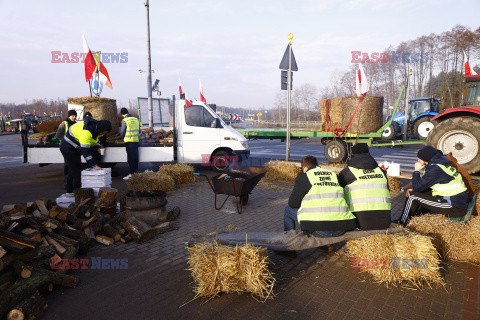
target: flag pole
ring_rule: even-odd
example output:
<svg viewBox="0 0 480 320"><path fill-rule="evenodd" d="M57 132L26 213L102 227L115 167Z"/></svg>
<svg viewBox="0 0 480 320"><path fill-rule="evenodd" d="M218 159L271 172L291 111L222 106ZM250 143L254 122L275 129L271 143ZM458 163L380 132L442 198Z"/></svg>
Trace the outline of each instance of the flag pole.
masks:
<svg viewBox="0 0 480 320"><path fill-rule="evenodd" d="M91 83L89 79L88 81L89 87L90 97L92 97L92 92Z"/></svg>
<svg viewBox="0 0 480 320"><path fill-rule="evenodd" d="M100 96L99 89L99 81L100 83L99 76L100 60L101 53L99 51L98 55L97 72L97 91L96 96L98 97Z"/></svg>
<svg viewBox="0 0 480 320"><path fill-rule="evenodd" d="M153 127L153 117L152 96L152 83L151 72L152 74L151 65L151 59L150 38L150 34L149 11L149 0L145 0L146 16L147 38L147 93L148 101L149 123L149 127Z"/></svg>

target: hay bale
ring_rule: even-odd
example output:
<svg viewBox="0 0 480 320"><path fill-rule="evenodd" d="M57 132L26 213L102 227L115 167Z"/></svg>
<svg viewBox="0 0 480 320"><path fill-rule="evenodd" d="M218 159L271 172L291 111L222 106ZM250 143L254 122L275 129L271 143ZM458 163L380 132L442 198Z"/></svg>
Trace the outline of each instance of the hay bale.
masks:
<svg viewBox="0 0 480 320"><path fill-rule="evenodd" d="M188 262L189 268L195 281L195 289L196 297L214 298L220 292L230 293L234 292L241 293L250 293L255 297L265 301L271 296L275 280L272 274L268 269L268 261L266 248L258 247L248 244L242 245L238 245L234 247L207 242L198 243L188 248L189 253Z"/></svg>
<svg viewBox="0 0 480 320"><path fill-rule="evenodd" d="M159 172L165 174L170 175L174 179L175 185L190 184L194 183L195 179L193 174L195 169L191 166L186 164L175 164L171 165L167 164L162 166L159 170Z"/></svg>
<svg viewBox="0 0 480 320"><path fill-rule="evenodd" d="M93 118L97 120L109 120L112 125L112 130L107 136L107 140L115 140L118 136L118 129L120 125L120 121L119 116L117 111L116 100L112 99L105 98L99 97L81 97L77 98L68 98L67 103L72 104L80 105L84 107L84 112L90 112Z"/></svg>
<svg viewBox="0 0 480 320"><path fill-rule="evenodd" d="M400 180L398 177L394 177L387 174L387 177L390 191L400 191Z"/></svg>
<svg viewBox="0 0 480 320"><path fill-rule="evenodd" d="M173 178L169 175L158 172L150 172L145 172L132 174L131 179L126 182L129 189L135 191L163 191L167 192L169 191L173 191L175 187L175 183Z"/></svg>
<svg viewBox="0 0 480 320"><path fill-rule="evenodd" d="M349 132L362 134L365 133L376 132L383 124L383 109L384 97L366 96L360 107L354 117L348 129ZM346 126L350 120L362 97L346 97L341 100L343 114L342 125L342 129Z"/></svg>
<svg viewBox="0 0 480 320"><path fill-rule="evenodd" d="M321 124L322 130L326 130L327 113L326 102L329 101L329 120L330 130L339 129L343 129L347 125L361 100L361 97L346 97L340 98L322 100L319 105L321 117ZM348 129L348 132L355 133L365 133L376 132L383 124L383 97L366 96L362 104L357 112Z"/></svg>
<svg viewBox="0 0 480 320"><path fill-rule="evenodd" d="M63 120L59 119L50 119L52 120L47 120L42 122L36 126L36 128L37 132L42 133L49 133L56 132L56 131Z"/></svg>
<svg viewBox="0 0 480 320"><path fill-rule="evenodd" d="M266 179L279 181L290 182L295 182L296 177L302 173L302 168L292 163L274 161L270 161L264 165L267 171L265 177Z"/></svg>
<svg viewBox="0 0 480 320"><path fill-rule="evenodd" d="M411 285L420 286L424 284L444 284L439 269L439 255L429 237L412 233L406 234L378 234L353 240L347 241L347 253L351 260L352 264L352 268L359 269L371 275L376 282L383 283L387 285Z"/></svg>
<svg viewBox="0 0 480 320"><path fill-rule="evenodd" d="M480 216L473 216L470 221L466 224L451 222L449 218L439 214L426 214L419 216L413 217L410 221L407 227L412 230L425 235L432 237L435 245L444 259L453 260L480 263Z"/></svg>

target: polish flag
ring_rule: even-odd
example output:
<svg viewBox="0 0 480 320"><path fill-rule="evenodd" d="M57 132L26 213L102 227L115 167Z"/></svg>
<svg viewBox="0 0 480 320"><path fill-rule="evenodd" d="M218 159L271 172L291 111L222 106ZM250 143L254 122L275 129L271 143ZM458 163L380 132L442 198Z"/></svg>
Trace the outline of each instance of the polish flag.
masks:
<svg viewBox="0 0 480 320"><path fill-rule="evenodd" d="M96 63L94 59L91 51L88 45L84 36L83 34L83 49L85 54L85 58L84 62L85 66L85 77L87 82L91 79L93 78L93 72L95 71L96 67Z"/></svg>
<svg viewBox="0 0 480 320"><path fill-rule="evenodd" d="M185 105L186 107L190 107L192 104L188 98L187 99L187 95L185 91Z"/></svg>
<svg viewBox="0 0 480 320"><path fill-rule="evenodd" d="M35 117L36 115L36 111L34 109L33 114Z"/></svg>
<svg viewBox="0 0 480 320"><path fill-rule="evenodd" d="M200 79L199 81L200 93L200 100L205 103L206 103L206 100L204 95L203 90Z"/></svg>
<svg viewBox="0 0 480 320"><path fill-rule="evenodd" d="M182 95L183 93L181 85L181 83L180 78L178 82L179 90L179 94Z"/></svg>
<svg viewBox="0 0 480 320"><path fill-rule="evenodd" d="M360 64L359 63L359 68L356 73L356 81L355 88L356 96L363 96L368 92L369 88L368 82L362 65Z"/></svg>
<svg viewBox="0 0 480 320"><path fill-rule="evenodd" d="M101 61L99 61L100 66L99 73L99 80L104 83L111 89L112 89L112 86L107 69Z"/></svg>
<svg viewBox="0 0 480 320"><path fill-rule="evenodd" d="M477 73L473 70L470 67L468 59L466 54L464 50L463 54L464 52L465 68L465 77L477 76Z"/></svg>

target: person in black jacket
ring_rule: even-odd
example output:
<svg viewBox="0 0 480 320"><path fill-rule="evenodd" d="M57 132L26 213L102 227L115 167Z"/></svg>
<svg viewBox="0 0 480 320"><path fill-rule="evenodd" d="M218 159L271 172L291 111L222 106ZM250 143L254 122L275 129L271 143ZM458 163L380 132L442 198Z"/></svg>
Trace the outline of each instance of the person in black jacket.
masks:
<svg viewBox="0 0 480 320"><path fill-rule="evenodd" d="M357 227L364 230L373 230L386 229L390 226L391 220L390 199L388 189L388 180L385 171L379 167L377 162L371 155L367 144L363 143L357 143L352 148L352 154L351 158L348 162L348 167L342 170L339 174L339 183L345 190L345 194L348 195L348 188L354 186L353 183L358 180L352 170L357 171L362 170L362 172L372 173L376 172L384 177L375 177L375 186L377 189L370 188L369 192L377 199L381 198L381 194L384 193L384 202L378 204L376 209L375 204L369 198L365 198L366 205L368 210L355 210L355 207L349 202L349 206L356 218ZM359 175L359 179L368 178L371 174ZM359 197L366 197L366 194L363 194ZM383 207L379 210L378 207Z"/></svg>
<svg viewBox="0 0 480 320"><path fill-rule="evenodd" d="M407 190L406 194L407 198L403 212L401 217L391 217L406 226L411 217L414 215L419 207L424 208L430 212L436 214L442 214L448 217L460 217L465 216L469 201L468 192L461 176L454 168L450 166L450 160L438 150L430 146L425 146L417 153L418 161L415 165L415 170L412 175L412 188ZM422 177L419 171L425 168L425 172Z"/></svg>

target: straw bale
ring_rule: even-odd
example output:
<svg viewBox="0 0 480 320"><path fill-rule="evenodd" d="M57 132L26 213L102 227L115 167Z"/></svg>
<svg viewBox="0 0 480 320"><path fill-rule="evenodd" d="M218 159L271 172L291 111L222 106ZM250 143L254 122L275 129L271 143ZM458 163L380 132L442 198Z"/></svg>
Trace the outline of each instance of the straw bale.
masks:
<svg viewBox="0 0 480 320"><path fill-rule="evenodd" d="M97 120L109 120L112 125L112 131L107 135L107 139L111 141L114 136L118 135L118 129L120 125L120 121L119 116L117 111L116 100L112 99L105 98L99 97L81 97L77 98L68 98L68 104L74 104L84 106L84 112L90 112L93 118Z"/></svg>
<svg viewBox="0 0 480 320"><path fill-rule="evenodd" d="M347 253L351 260L352 264L352 268L358 269L371 275L376 282L383 283L387 285L411 285L420 286L424 284L445 284L440 274L439 259L439 255L429 237L413 233L405 234L378 234L347 241Z"/></svg>
<svg viewBox="0 0 480 320"><path fill-rule="evenodd" d="M265 164L265 168L267 171L265 177L266 179L279 181L290 182L294 182L297 176L302 173L301 167L291 163L273 161L269 161L269 162Z"/></svg>
<svg viewBox="0 0 480 320"><path fill-rule="evenodd" d="M354 133L365 133L376 132L383 124L383 109L384 97L366 96L360 107L354 117L348 129L349 132ZM361 97L346 97L341 100L343 114L342 129L346 126L350 120L354 112L361 100Z"/></svg>
<svg viewBox="0 0 480 320"><path fill-rule="evenodd" d="M467 224L451 222L449 218L438 214L426 214L419 216L413 217L408 224L408 228L422 234L427 235L433 238L433 242L444 259L471 262L476 263L480 263L480 216L473 216Z"/></svg>
<svg viewBox="0 0 480 320"><path fill-rule="evenodd" d="M42 122L36 126L36 128L37 132L42 133L50 133L55 132L58 128L58 127L63 120L59 119L50 119L52 120L47 120Z"/></svg>
<svg viewBox="0 0 480 320"><path fill-rule="evenodd" d="M174 179L175 185L190 184L194 183L195 179L193 174L195 169L191 166L186 164L173 164L171 165L167 164L162 166L159 170L159 172L165 174L170 175Z"/></svg>
<svg viewBox="0 0 480 320"><path fill-rule="evenodd" d="M202 243L198 243L188 248L189 253L188 262L189 267L195 282L195 298L200 297L211 299L221 292L230 293L234 292L241 293L251 293L253 297L265 301L272 296L272 292L275 280L268 268L267 248L258 247L248 244L242 245L238 245L234 247L207 242Z"/></svg>
<svg viewBox="0 0 480 320"><path fill-rule="evenodd" d="M135 191L163 191L167 192L169 191L173 191L175 187L175 183L173 178L169 175L158 172L153 172L145 172L132 174L131 179L126 182L129 189Z"/></svg>
<svg viewBox="0 0 480 320"><path fill-rule="evenodd" d="M321 124L322 130L327 130L327 116L329 116L329 124L330 130L341 127L342 123L343 114L341 100L342 102L342 98L336 98L334 99L326 99L321 101L319 105L321 117ZM328 115L327 112L327 100L329 104L328 107Z"/></svg>
<svg viewBox="0 0 480 320"><path fill-rule="evenodd" d="M390 191L400 191L400 179L397 177L391 176L387 174L387 177Z"/></svg>

